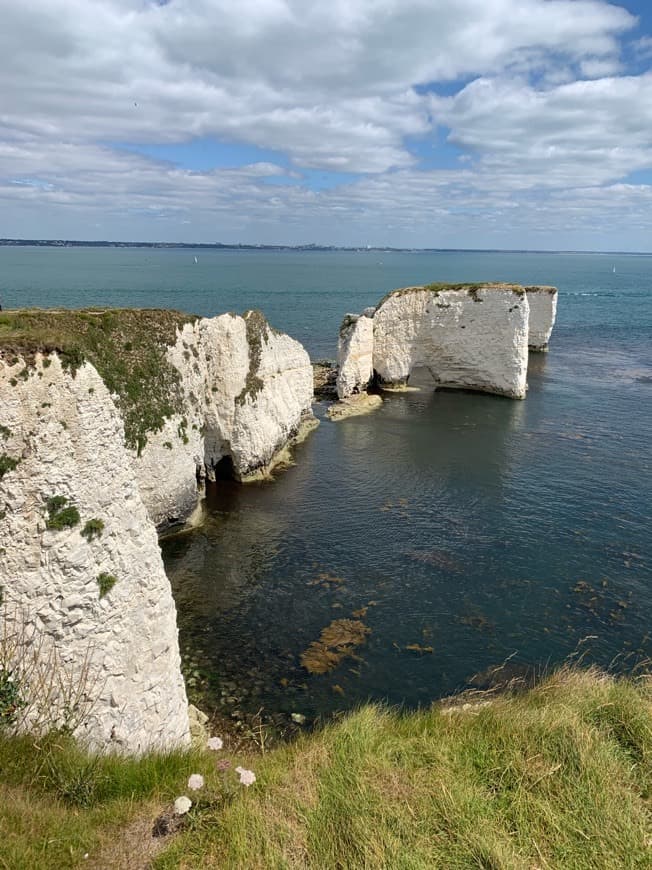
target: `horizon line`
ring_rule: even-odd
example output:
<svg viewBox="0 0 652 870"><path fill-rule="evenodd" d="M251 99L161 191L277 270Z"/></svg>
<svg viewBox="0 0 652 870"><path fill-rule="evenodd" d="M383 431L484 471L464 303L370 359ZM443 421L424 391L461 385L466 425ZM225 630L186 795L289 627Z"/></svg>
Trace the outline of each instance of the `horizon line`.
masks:
<svg viewBox="0 0 652 870"><path fill-rule="evenodd" d="M201 242L129 241L102 239L91 240L69 239L8 238L0 238L0 247L22 246L81 247L173 248L269 250L323 251L353 251L357 252L374 251L404 252L515 253L629 255L652 256L652 251L634 251L583 249L508 248L412 247L396 247L388 245L352 245L348 246L317 243L291 244L245 243Z"/></svg>

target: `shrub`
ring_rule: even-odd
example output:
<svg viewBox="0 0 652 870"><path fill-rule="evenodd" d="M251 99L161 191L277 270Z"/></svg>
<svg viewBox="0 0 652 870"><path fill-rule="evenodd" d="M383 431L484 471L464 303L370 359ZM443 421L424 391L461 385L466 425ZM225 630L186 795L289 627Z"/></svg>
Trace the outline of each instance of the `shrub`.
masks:
<svg viewBox="0 0 652 870"><path fill-rule="evenodd" d="M117 578L116 577L105 572L101 572L97 577L97 580L99 588L99 597L102 598L107 595L117 582Z"/></svg>
<svg viewBox="0 0 652 870"><path fill-rule="evenodd" d="M26 705L21 696L20 685L20 681L14 671L7 669L0 662L0 729L10 725L14 724L18 711Z"/></svg>
<svg viewBox="0 0 652 870"><path fill-rule="evenodd" d="M96 537L100 537L104 529L104 522L100 519L94 518L87 521L80 533L86 538L89 543Z"/></svg>
<svg viewBox="0 0 652 870"><path fill-rule="evenodd" d="M77 507L64 496L54 496L47 499L46 506L48 513L48 518L46 521L46 527L51 530L61 530L74 527L80 522L80 516Z"/></svg>
<svg viewBox="0 0 652 870"><path fill-rule="evenodd" d="M0 479L1 481L6 473L15 469L21 460L15 459L4 453L0 455Z"/></svg>

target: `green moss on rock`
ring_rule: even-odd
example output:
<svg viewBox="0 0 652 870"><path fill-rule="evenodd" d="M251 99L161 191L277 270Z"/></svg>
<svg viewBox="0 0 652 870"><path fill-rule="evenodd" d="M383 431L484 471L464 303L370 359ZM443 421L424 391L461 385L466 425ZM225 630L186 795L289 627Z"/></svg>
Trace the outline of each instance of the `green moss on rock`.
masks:
<svg viewBox="0 0 652 870"><path fill-rule="evenodd" d="M96 577L99 588L99 597L102 598L114 587L117 582L117 578L114 576L106 572L102 572Z"/></svg>
<svg viewBox="0 0 652 870"><path fill-rule="evenodd" d="M48 516L46 523L47 529L58 531L78 525L80 521L80 515L76 506L66 496L52 496L46 500L46 505Z"/></svg>
<svg viewBox="0 0 652 870"><path fill-rule="evenodd" d="M86 538L89 543L96 537L100 537L102 535L104 528L104 522L98 518L94 518L87 521L81 531L82 536Z"/></svg>
<svg viewBox="0 0 652 870"><path fill-rule="evenodd" d="M269 334L273 331L262 313L258 310L249 310L243 316L246 328L246 335L249 351L249 368L244 388L236 399L236 403L243 405L249 396L252 400L262 389L264 385L262 380L258 375L262 354L262 347L263 341L267 341Z"/></svg>
<svg viewBox="0 0 652 870"><path fill-rule="evenodd" d="M6 473L12 471L16 468L20 461L19 459L13 458L7 454L5 453L0 455L0 482Z"/></svg>
<svg viewBox="0 0 652 870"><path fill-rule="evenodd" d="M124 420L126 444L140 452L146 444L148 432L160 431L166 420L177 411L182 401L179 371L167 360L166 349L175 343L180 328L196 320L195 316L174 311L151 309L97 309L63 310L22 309L3 312L0 318L0 357L9 360L19 355L31 368L35 365L38 352L47 356L42 363L44 368L51 364L47 354L58 353L63 367L74 375L86 360L94 366L111 392L117 396L117 403Z"/></svg>
<svg viewBox="0 0 652 870"><path fill-rule="evenodd" d="M496 282L472 283L451 283L435 282L426 285L405 287L390 291L380 301L376 307L376 312L388 300L393 297L400 297L416 292L429 291L436 296L443 292L468 292L475 302L483 301L479 295L479 290L509 290L520 296L524 295L527 288L520 285Z"/></svg>

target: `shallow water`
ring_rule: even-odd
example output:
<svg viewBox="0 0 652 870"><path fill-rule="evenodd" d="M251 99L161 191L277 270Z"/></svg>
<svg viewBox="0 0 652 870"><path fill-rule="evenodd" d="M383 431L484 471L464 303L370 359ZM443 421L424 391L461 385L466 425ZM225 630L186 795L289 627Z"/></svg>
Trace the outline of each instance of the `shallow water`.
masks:
<svg viewBox="0 0 652 870"><path fill-rule="evenodd" d="M178 605L182 647L198 668L206 703L227 710L326 713L372 697L415 706L462 687L475 675L510 657L511 665L547 666L573 656L624 667L652 653L648 632L652 589L650 432L652 420L652 258L578 255L202 252L196 267L188 251L62 250L0 249L0 291L4 304L116 304L173 306L208 314L254 306L262 308L274 324L301 339L313 355L334 357L337 326L345 311L359 311L393 287L424 281L499 280L555 284L560 287L559 316L549 354L531 356L528 398L523 402L461 392L423 391L389 395L377 413L336 423L327 420L295 453L295 464L270 483L241 486L221 482L207 497L207 523L199 531L163 542L164 558ZM300 655L333 619L350 618L355 611L371 630L366 643L329 675L311 675L300 665Z"/></svg>

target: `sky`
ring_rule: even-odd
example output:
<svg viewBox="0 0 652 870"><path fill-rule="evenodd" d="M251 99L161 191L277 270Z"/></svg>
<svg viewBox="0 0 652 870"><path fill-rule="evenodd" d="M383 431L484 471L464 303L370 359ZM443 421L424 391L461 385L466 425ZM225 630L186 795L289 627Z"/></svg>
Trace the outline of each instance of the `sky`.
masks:
<svg viewBox="0 0 652 870"><path fill-rule="evenodd" d="M652 4L645 0L610 3L599 0L237 0L0 0L0 237L363 246L652 251Z"/></svg>

